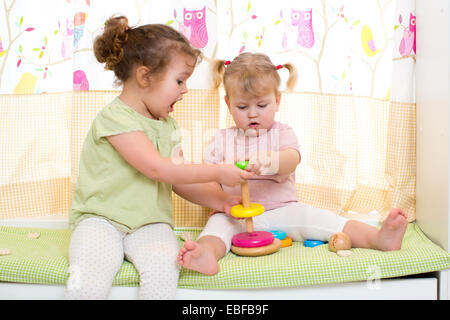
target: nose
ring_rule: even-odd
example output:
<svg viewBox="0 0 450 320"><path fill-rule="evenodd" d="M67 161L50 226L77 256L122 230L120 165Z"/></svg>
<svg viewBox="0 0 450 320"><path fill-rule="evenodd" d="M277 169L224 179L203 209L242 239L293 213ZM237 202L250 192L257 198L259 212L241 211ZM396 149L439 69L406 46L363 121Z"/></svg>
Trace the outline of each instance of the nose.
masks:
<svg viewBox="0 0 450 320"><path fill-rule="evenodd" d="M254 118L258 116L258 112L257 112L256 108L252 107L250 107L248 111L248 117L250 118Z"/></svg>
<svg viewBox="0 0 450 320"><path fill-rule="evenodd" d="M181 94L184 94L188 92L188 89L186 85L183 85L181 92Z"/></svg>

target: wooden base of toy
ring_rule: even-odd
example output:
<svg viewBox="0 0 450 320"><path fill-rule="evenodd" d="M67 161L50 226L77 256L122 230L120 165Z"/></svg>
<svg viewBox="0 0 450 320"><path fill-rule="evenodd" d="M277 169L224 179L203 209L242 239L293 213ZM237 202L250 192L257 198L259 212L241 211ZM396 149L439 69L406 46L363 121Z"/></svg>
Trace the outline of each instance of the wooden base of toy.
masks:
<svg viewBox="0 0 450 320"><path fill-rule="evenodd" d="M237 255L244 256L253 256L251 257L260 256L271 254L277 251L281 248L282 244L281 240L277 239L273 239L275 240L270 244L265 246L259 247L249 248L245 248L233 246L231 247L231 251Z"/></svg>

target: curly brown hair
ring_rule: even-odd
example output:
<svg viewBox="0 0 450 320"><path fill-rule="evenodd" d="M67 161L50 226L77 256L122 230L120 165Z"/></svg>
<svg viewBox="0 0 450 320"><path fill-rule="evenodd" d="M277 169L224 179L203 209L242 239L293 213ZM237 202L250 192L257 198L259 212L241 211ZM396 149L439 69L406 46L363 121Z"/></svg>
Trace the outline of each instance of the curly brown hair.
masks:
<svg viewBox="0 0 450 320"><path fill-rule="evenodd" d="M174 53L183 53L194 59L197 65L200 61L202 56L201 51L191 45L188 39L170 26L161 24L148 24L133 28L129 26L127 17L123 16L113 16L106 21L105 25L104 32L95 39L93 47L96 59L101 63L105 63L105 69L113 71L119 84L124 82L130 77L133 67L142 65L148 67L151 73L156 76L164 72Z"/></svg>

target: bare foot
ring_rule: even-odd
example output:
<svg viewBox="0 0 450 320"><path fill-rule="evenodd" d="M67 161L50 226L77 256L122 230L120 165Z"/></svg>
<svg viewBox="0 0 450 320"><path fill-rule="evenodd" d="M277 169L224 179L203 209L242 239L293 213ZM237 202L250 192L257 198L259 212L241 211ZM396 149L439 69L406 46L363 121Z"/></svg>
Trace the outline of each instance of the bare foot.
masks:
<svg viewBox="0 0 450 320"><path fill-rule="evenodd" d="M217 261L213 253L202 246L196 242L189 240L187 240L184 245L180 250L177 257L178 264L187 269L197 271L203 274L210 275L216 274L219 270L219 266Z"/></svg>
<svg viewBox="0 0 450 320"><path fill-rule="evenodd" d="M382 226L378 233L377 238L377 249L385 251L400 250L404 234L406 230L408 224L406 214L402 210L398 209L392 209Z"/></svg>

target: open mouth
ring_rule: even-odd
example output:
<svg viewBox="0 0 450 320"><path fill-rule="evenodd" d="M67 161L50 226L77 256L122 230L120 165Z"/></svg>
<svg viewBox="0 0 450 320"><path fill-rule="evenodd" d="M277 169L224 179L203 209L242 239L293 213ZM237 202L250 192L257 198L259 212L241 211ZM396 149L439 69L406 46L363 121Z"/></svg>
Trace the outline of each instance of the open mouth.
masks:
<svg viewBox="0 0 450 320"><path fill-rule="evenodd" d="M174 106L177 101L176 101L172 103L169 108L169 112L173 112L174 110Z"/></svg>
<svg viewBox="0 0 450 320"><path fill-rule="evenodd" d="M249 125L250 128L257 128L259 125L259 123L257 122L251 122Z"/></svg>

